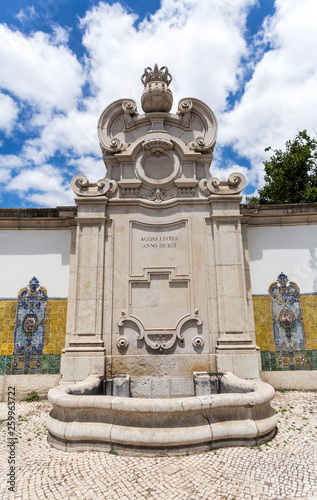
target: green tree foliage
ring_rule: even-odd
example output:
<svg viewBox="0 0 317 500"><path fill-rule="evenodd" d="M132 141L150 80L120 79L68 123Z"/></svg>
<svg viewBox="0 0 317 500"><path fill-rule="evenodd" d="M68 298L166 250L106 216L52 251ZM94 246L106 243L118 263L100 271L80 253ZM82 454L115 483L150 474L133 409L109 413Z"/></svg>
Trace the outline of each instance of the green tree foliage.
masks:
<svg viewBox="0 0 317 500"><path fill-rule="evenodd" d="M294 140L286 142L286 151L275 150L273 155L270 159L263 162L265 167L265 174L264 179L266 183L264 187L259 190L258 197L253 197L248 200L249 203L270 204L303 203L317 202L317 139L309 136L306 130L298 132ZM266 151L271 150L270 146Z"/></svg>

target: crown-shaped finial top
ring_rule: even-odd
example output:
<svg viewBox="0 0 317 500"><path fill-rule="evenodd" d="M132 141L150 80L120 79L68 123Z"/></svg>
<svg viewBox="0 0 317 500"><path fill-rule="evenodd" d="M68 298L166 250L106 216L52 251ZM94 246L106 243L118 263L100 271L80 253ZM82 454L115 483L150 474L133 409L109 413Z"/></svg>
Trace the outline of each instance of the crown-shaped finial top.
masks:
<svg viewBox="0 0 317 500"><path fill-rule="evenodd" d="M144 73L141 78L141 80L144 86L146 86L149 82L154 81L162 81L166 83L168 87L172 80L172 76L171 75L168 71L168 67L164 66L159 69L157 63L156 65L155 63L153 71L150 67L145 68Z"/></svg>
<svg viewBox="0 0 317 500"><path fill-rule="evenodd" d="M283 286L285 287L288 281L288 277L282 272L283 273L280 273L277 279L278 283L283 287Z"/></svg>

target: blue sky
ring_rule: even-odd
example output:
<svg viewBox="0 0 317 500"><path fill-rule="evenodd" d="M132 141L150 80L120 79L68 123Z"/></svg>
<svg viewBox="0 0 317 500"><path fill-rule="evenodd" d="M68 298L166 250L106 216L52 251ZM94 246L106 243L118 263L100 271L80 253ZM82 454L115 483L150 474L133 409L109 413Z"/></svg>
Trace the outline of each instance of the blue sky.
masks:
<svg viewBox="0 0 317 500"><path fill-rule="evenodd" d="M315 0L165 0L127 0L120 2L106 2L91 0L14 0L0 3L0 183L0 207L51 207L73 204L73 194L70 189L70 178L82 172L93 182L104 176L105 170L98 143L96 129L98 118L103 109L115 99L133 97L138 103L142 92L141 76L145 66L167 65L173 77L174 111L180 98L195 97L206 102L217 115L219 131L211 172L215 176L225 180L232 171L241 171L247 178L246 195L250 195L263 185L263 160L267 159L266 147L283 148L286 140L294 137L298 130L307 129L312 135L316 129L317 103L317 4Z"/></svg>

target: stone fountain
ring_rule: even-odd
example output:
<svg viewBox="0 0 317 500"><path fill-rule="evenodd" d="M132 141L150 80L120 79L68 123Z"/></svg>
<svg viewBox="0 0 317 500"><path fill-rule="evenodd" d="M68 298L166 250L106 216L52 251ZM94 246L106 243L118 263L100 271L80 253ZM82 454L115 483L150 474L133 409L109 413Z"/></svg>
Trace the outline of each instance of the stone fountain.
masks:
<svg viewBox="0 0 317 500"><path fill-rule="evenodd" d="M226 183L211 175L209 170L216 141L217 121L211 109L198 99L186 98L179 102L176 114L170 113L174 97L169 87L172 79L167 67L153 69L146 68L141 80L144 86L141 102L144 114L138 114L136 103L130 99L116 100L102 112L98 124L98 134L106 170L105 177L93 184L83 175L78 175L70 182L78 204L77 227L73 234L73 249L70 274L66 344L62 359L62 383L48 393L53 407L48 421L49 441L55 447L66 450L119 450L124 453L156 454L206 450L221 446L263 443L275 433L276 417L269 403L275 394L273 388L259 379L259 353L255 343L252 301L245 265L240 219L241 192L246 184L241 173L232 173Z"/></svg>

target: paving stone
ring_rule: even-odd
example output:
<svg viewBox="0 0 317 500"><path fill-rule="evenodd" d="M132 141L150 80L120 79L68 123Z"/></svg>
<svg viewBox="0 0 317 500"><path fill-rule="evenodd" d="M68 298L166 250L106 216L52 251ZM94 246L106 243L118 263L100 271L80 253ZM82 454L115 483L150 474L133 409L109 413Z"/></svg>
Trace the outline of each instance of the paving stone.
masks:
<svg viewBox="0 0 317 500"><path fill-rule="evenodd" d="M317 392L290 391L285 393L277 392L273 404L278 416L278 433L268 444L252 448L243 447L218 449L207 453L173 457L128 457L98 452L63 452L53 448L48 444L45 422L52 405L46 401L28 403L22 402L17 405L17 433L19 437L16 445L17 459L15 494L8 492L6 483L8 470L7 429L5 425L0 428L0 498L11 500L49 499L106 500L137 500L141 499L178 500L317 500ZM6 403L0 403L0 414L3 419L7 418Z"/></svg>

